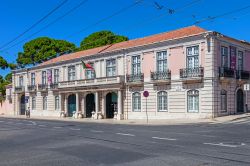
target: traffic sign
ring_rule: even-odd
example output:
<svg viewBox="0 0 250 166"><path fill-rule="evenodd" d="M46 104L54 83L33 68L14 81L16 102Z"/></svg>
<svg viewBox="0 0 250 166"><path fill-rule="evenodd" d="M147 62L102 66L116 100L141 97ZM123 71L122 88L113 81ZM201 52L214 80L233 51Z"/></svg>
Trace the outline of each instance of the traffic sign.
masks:
<svg viewBox="0 0 250 166"><path fill-rule="evenodd" d="M244 84L244 89L245 91L249 91L250 89L250 84Z"/></svg>
<svg viewBox="0 0 250 166"><path fill-rule="evenodd" d="M143 94L143 96L147 98L149 96L149 92L148 91L144 91Z"/></svg>

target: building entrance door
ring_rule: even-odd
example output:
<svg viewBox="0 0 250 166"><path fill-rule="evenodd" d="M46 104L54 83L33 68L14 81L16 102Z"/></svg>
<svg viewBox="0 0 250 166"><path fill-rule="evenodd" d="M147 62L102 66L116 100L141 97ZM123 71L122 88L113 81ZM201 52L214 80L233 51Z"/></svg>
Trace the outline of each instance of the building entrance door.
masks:
<svg viewBox="0 0 250 166"><path fill-rule="evenodd" d="M106 118L114 118L114 112L117 111L117 94L113 92L112 93L108 93L106 96Z"/></svg>
<svg viewBox="0 0 250 166"><path fill-rule="evenodd" d="M76 111L76 98L75 94L71 94L73 95L69 95L68 98L68 116L71 117L73 116Z"/></svg>
<svg viewBox="0 0 250 166"><path fill-rule="evenodd" d="M93 93L89 94L86 96L86 118L91 118L92 116L92 111L95 111L95 97Z"/></svg>
<svg viewBox="0 0 250 166"><path fill-rule="evenodd" d="M237 96L236 94L237 98L237 113L243 113L244 111L244 97L243 90L239 89L237 92Z"/></svg>
<svg viewBox="0 0 250 166"><path fill-rule="evenodd" d="M26 108L25 101L25 95L23 95L21 96L20 105L20 115L25 115L25 106Z"/></svg>

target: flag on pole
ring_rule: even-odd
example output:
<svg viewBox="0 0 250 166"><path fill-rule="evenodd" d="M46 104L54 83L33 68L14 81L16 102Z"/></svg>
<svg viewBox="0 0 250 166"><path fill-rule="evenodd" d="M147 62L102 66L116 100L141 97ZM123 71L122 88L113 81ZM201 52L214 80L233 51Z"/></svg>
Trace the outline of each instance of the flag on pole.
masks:
<svg viewBox="0 0 250 166"><path fill-rule="evenodd" d="M94 70L94 68L89 64L88 63L84 63L83 60L81 60L83 68L84 69L89 69Z"/></svg>

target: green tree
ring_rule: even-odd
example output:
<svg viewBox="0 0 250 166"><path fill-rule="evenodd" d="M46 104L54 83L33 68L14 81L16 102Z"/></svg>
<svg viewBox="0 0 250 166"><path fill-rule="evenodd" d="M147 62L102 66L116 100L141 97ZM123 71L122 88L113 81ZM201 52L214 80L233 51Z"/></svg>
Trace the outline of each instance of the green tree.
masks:
<svg viewBox="0 0 250 166"><path fill-rule="evenodd" d="M0 67L1 69L5 69L8 68L8 64L6 60L1 56L0 57Z"/></svg>
<svg viewBox="0 0 250 166"><path fill-rule="evenodd" d="M24 67L28 65L35 65L43 62L61 55L64 53L71 52L75 50L76 48L75 44L69 42L64 40L58 40L46 37L39 37L24 44L23 48L23 52L19 52L18 55L17 62L18 66L23 67Z"/></svg>
<svg viewBox="0 0 250 166"><path fill-rule="evenodd" d="M8 66L11 70L13 70L17 68L17 65L13 63L9 63Z"/></svg>
<svg viewBox="0 0 250 166"><path fill-rule="evenodd" d="M8 73L5 77L5 79L4 77L5 81L9 82L10 84L12 81L12 73Z"/></svg>
<svg viewBox="0 0 250 166"><path fill-rule="evenodd" d="M84 50L92 48L96 48L97 47L106 45L111 44L118 43L123 41L127 41L129 37L117 35L110 31L100 31L91 34L85 38L83 40L80 44L80 50Z"/></svg>

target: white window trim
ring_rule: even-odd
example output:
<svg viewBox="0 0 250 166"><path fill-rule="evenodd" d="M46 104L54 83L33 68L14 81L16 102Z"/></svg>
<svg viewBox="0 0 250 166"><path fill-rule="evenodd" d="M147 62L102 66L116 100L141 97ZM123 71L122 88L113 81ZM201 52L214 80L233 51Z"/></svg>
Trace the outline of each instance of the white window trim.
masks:
<svg viewBox="0 0 250 166"><path fill-rule="evenodd" d="M131 111L134 112L142 112L142 96L141 92L137 91L136 92L132 92L131 95ZM133 106L133 94L135 93L139 93L140 95L140 110L138 110L134 111Z"/></svg>
<svg viewBox="0 0 250 166"><path fill-rule="evenodd" d="M168 92L163 90L164 91L157 91L156 96L156 108L157 112L168 112L169 106L169 93ZM167 110L159 110L158 107L158 103L159 105L158 100L158 93L160 93L161 92L166 92L167 94Z"/></svg>

